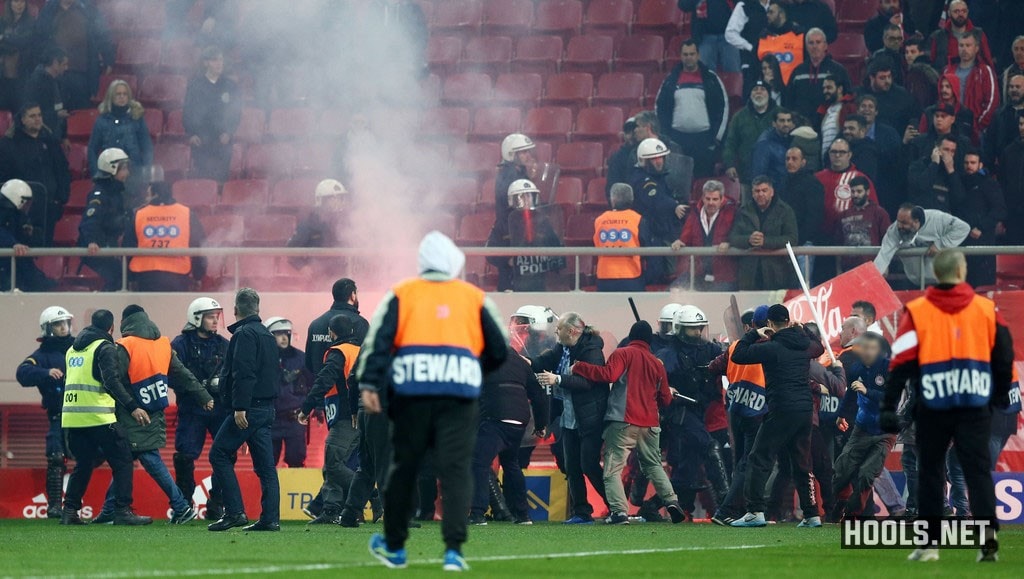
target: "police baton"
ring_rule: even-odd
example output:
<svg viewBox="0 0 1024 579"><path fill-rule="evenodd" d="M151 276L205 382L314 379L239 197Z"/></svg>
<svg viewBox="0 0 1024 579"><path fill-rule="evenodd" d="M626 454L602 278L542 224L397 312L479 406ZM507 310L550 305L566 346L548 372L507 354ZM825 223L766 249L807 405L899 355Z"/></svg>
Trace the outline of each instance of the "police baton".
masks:
<svg viewBox="0 0 1024 579"><path fill-rule="evenodd" d="M812 303L809 288L792 247L791 243L787 242L786 247L794 269L796 273L809 309L811 310L814 320L818 326L822 342L831 362L834 364L836 359L831 347L825 335L825 328L819 311Z"/></svg>
<svg viewBox="0 0 1024 579"><path fill-rule="evenodd" d="M628 297L628 302L636 322L640 322L641 318L638 312L634 299L632 297Z"/></svg>

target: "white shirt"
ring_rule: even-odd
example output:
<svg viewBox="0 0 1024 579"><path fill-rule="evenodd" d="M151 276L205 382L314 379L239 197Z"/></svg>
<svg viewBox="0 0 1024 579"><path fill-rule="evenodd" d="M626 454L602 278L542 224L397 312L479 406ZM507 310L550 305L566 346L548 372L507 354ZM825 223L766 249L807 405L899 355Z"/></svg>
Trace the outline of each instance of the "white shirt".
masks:
<svg viewBox="0 0 1024 579"><path fill-rule="evenodd" d="M752 51L754 47L750 42L743 38L741 34L743 29L749 21L744 9L745 1L737 2L731 15L725 31L724 37L729 44L741 50ZM766 2L761 5L767 13L769 2Z"/></svg>

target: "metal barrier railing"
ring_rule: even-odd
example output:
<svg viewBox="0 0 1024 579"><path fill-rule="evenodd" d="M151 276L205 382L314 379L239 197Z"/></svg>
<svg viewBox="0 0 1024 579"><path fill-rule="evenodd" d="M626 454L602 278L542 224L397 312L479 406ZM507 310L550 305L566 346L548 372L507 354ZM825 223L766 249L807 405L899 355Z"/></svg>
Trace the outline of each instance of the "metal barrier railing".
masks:
<svg viewBox="0 0 1024 579"><path fill-rule="evenodd" d="M221 247L215 248L152 249L132 248L104 248L92 256L86 248L32 248L24 258L49 257L102 257L121 258L122 290L127 290L129 278L128 260L135 256L190 257L222 257L233 258L235 289L239 287L241 277L240 258L248 256L324 258L354 258L400 256L408 258L410 251L391 248L260 248L254 247L238 248ZM581 258L591 258L603 256L680 257L689 259L689 289L693 290L696 284L695 273L696 259L704 257L788 257L786 250L748 250L730 249L723 252L714 247L684 247L677 251L670 248L524 247L461 247L466 256L494 257L539 256L572 258L575 291L581 291ZM801 246L793 248L796 255L840 258L861 256L872 257L880 251L878 246L847 247L843 246ZM957 248L967 256L1024 255L1024 246L972 246ZM13 249L0 249L0 259L10 260L10 280L12 288L16 286L17 258ZM926 248L901 249L896 257L918 257L923 265L928 253ZM810 262L804 262L804 274L809 277ZM922 278L921 289L926 287Z"/></svg>

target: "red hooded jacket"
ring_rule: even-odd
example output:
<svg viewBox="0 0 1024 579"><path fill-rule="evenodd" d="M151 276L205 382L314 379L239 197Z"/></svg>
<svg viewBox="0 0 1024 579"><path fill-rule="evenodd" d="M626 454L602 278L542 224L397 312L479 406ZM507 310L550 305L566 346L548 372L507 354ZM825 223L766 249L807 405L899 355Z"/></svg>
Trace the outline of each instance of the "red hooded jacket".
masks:
<svg viewBox="0 0 1024 579"><path fill-rule="evenodd" d="M688 247L713 247L728 242L729 237L735 218L737 207L732 201L727 199L723 204L711 228L710 235L706 235L701 220L701 214L703 210L703 203L698 203L696 209L689 214L685 222L679 240ZM707 271L708 259L700 258L694 258L695 270L695 279L702 280L706 274L712 274L717 282L735 283L737 279L737 263L735 258L723 257L710 258L711 271ZM687 277L685 272L689 271L689 259L685 258L681 260L679 271L684 272L683 279Z"/></svg>
<svg viewBox="0 0 1024 579"><path fill-rule="evenodd" d="M933 132L933 117L936 107L943 102L942 95L942 80L948 81L952 91L953 105L956 118L953 130L960 136L971 139L977 145L980 132L976 129L973 112L962 106L959 98L960 90L960 84L959 77L954 74L942 74L936 86L937 95L936 104L924 109L919 124L918 131L923 134L929 134Z"/></svg>
<svg viewBox="0 0 1024 579"><path fill-rule="evenodd" d="M992 66L983 63L979 57L969 72L966 85L963 89L964 96L963 105L973 113L975 131L979 133L984 131L992 121L1000 105L999 80ZM943 75L955 75L959 63L951 63L944 69Z"/></svg>
<svg viewBox="0 0 1024 579"><path fill-rule="evenodd" d="M634 426L651 428L660 426L659 409L668 407L672 401L668 377L663 363L651 353L650 345L644 341L636 340L614 351L603 366L580 362L575 363L572 369L573 373L593 382L612 383L605 420L624 422Z"/></svg>

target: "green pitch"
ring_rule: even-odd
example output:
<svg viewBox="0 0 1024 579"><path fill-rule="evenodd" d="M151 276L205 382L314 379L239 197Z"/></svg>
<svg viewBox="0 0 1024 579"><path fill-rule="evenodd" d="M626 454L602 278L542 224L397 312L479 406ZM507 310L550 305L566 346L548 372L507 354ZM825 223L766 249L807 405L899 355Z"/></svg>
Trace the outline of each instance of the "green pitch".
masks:
<svg viewBox="0 0 1024 579"><path fill-rule="evenodd" d="M625 527L593 526L571 527L547 523L524 527L493 523L485 527L471 527L465 554L478 577L544 578L549 577L813 577L817 578L950 576L1020 577L1024 566L1024 527L1009 527L1000 532L1001 562L990 566L974 563L975 550L943 551L941 561L934 563L905 562L907 551L844 551L839 549L839 528L833 524L821 529L797 529L794 524L772 526L762 529L729 529L703 524L636 524ZM440 575L440 526L434 522L414 531L408 545L410 569L390 572L372 561L366 550L367 539L380 525L365 525L358 530L335 527L309 527L299 522L284 523L281 533L207 532L202 521L172 528L162 520L142 529L106 526L69 528L59 526L56 521L0 521L0 576L49 576L109 578L238 575L292 577L297 576L360 577Z"/></svg>

